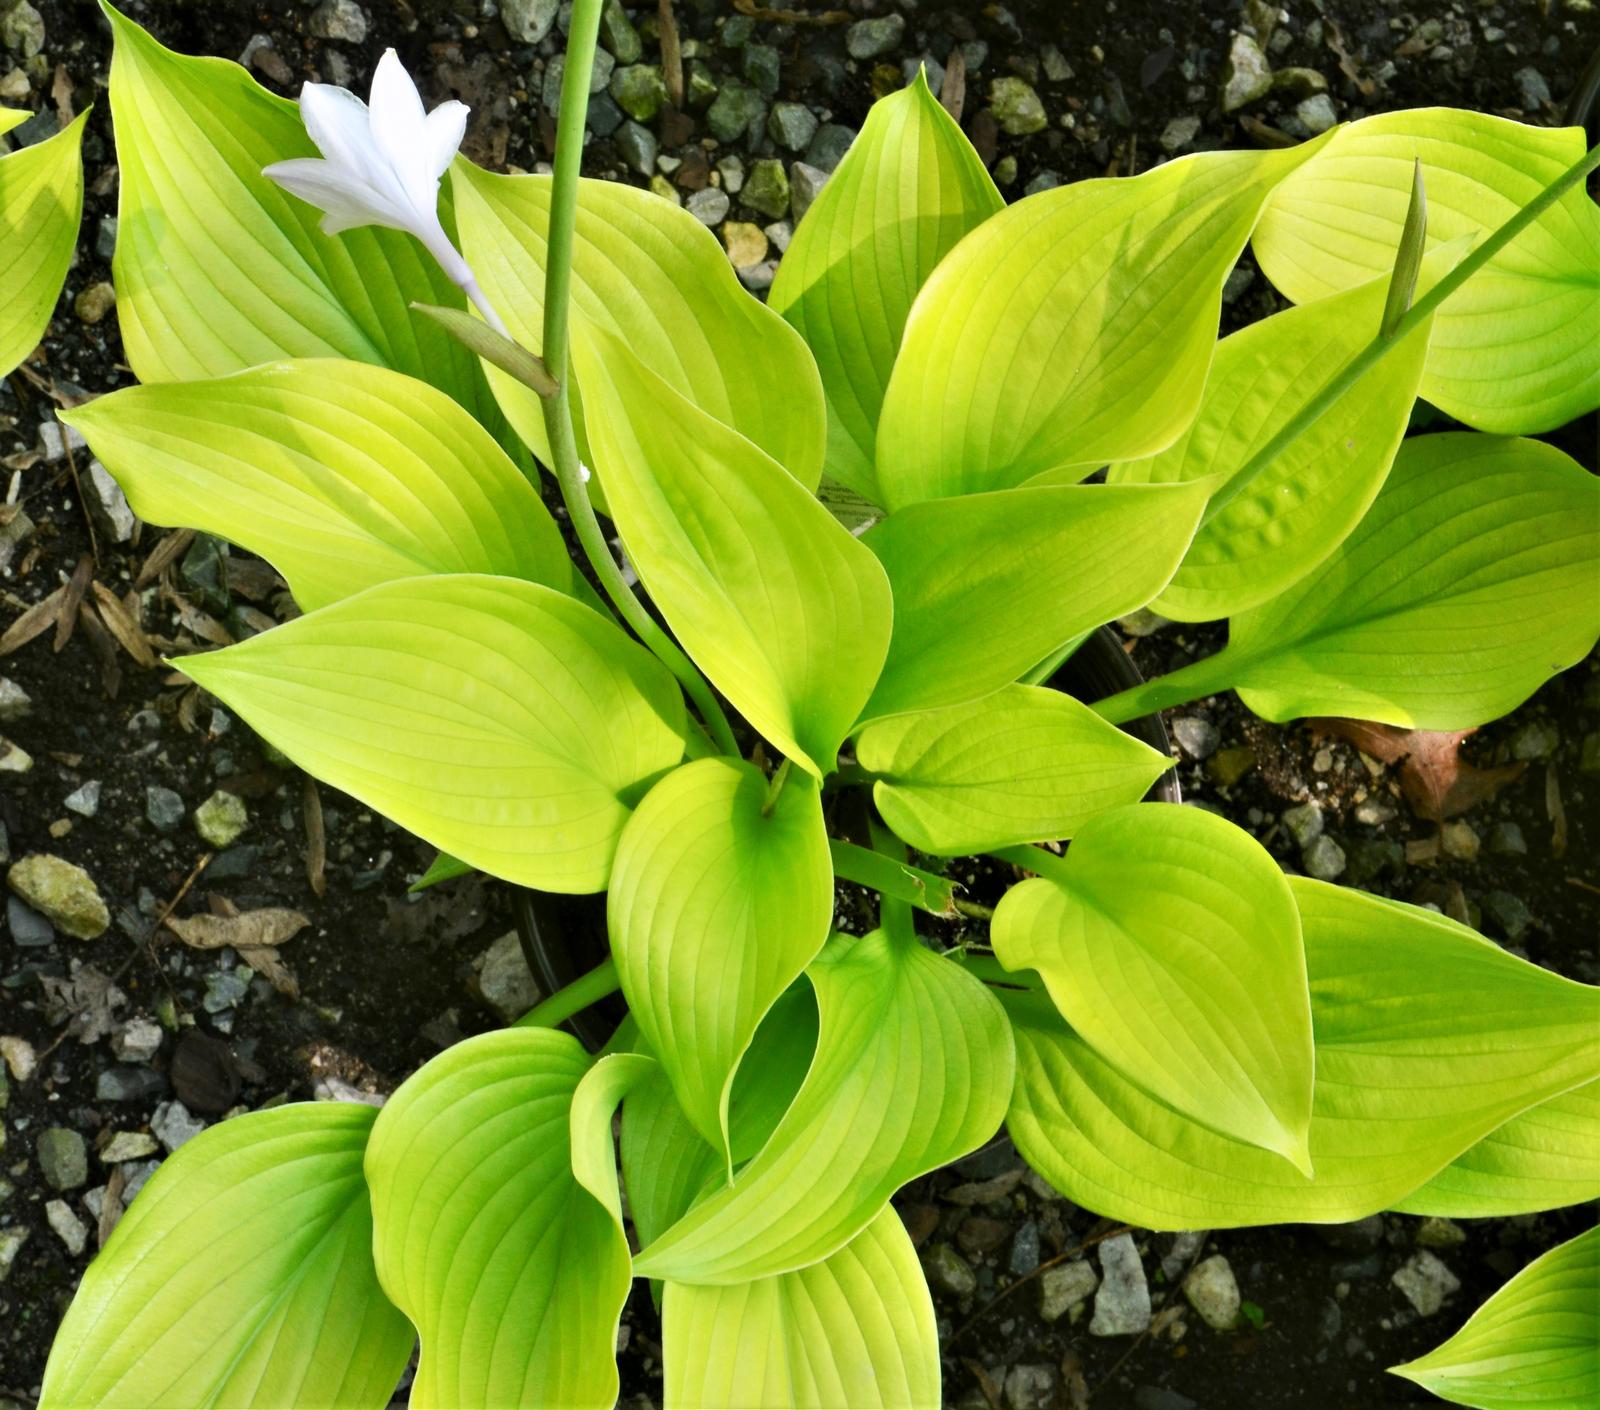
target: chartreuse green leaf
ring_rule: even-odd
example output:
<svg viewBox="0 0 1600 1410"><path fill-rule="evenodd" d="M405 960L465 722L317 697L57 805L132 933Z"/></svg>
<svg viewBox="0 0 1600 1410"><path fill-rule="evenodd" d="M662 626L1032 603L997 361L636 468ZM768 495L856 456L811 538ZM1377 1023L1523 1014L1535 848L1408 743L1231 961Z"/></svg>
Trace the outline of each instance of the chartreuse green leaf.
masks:
<svg viewBox="0 0 1600 1410"><path fill-rule="evenodd" d="M1139 800L1154 780L1172 766L1169 758L1109 725L1086 706L1054 689L1012 684L976 702L895 717L866 726L856 740L857 761L876 776L872 791L880 813L896 835L924 853L956 857L1021 843L1066 838L1099 812Z"/></svg>
<svg viewBox="0 0 1600 1410"><path fill-rule="evenodd" d="M682 766L653 787L622 831L606 903L611 946L629 1008L696 1130L719 1151L726 1147L730 1087L741 1058L769 1009L819 952L826 939L833 912L833 877L818 788L805 774L789 780L768 808L768 781L759 769L741 760L708 757Z"/></svg>
<svg viewBox="0 0 1600 1410"><path fill-rule="evenodd" d="M415 239L396 231L367 226L329 237L318 229L319 212L262 176L262 167L280 160L317 155L294 104L266 92L236 62L176 55L102 0L115 37L110 89L120 174L118 239L113 264L118 294L118 320L129 362L141 382L186 381L219 376L285 357L341 357L388 366L431 382L454 397L494 431L503 423L474 357L435 323L411 315L411 301L464 307L464 298Z"/></svg>
<svg viewBox="0 0 1600 1410"><path fill-rule="evenodd" d="M1436 913L1302 878L1290 879L1303 925L1316 1045L1314 1094L1309 1146L1315 1177L1309 1179L1275 1154L1216 1133L1135 1086L1066 1025L1041 990L1000 991L1017 1030L1018 1078L1007 1125L1026 1159L1068 1198L1109 1216L1160 1229L1349 1221L1387 1208L1413 1191L1504 1122L1542 1101L1600 1077L1600 992L1533 966Z"/></svg>
<svg viewBox="0 0 1600 1410"><path fill-rule="evenodd" d="M880 496L873 467L878 415L913 299L937 264L963 236L1003 208L1004 203L967 137L936 99L921 72L908 87L873 104L863 128L796 230L768 297L768 304L802 333L816 358L827 403L827 470L832 477L876 502Z"/></svg>
<svg viewBox="0 0 1600 1410"><path fill-rule="evenodd" d="M337 359L307 359L268 365L221 379L133 386L64 413L119 481L137 515L156 524L193 526L220 535L266 558L282 572L302 609L312 610L379 582L433 573L484 573L530 579L564 591L572 584L571 562L556 525L534 488L489 435L460 404L428 384L384 368Z"/></svg>
<svg viewBox="0 0 1600 1410"><path fill-rule="evenodd" d="M1428 347L1429 325L1426 320L1200 527L1177 573L1151 606L1177 621L1200 621L1225 617L1266 601L1310 572L1355 528L1384 482L1406 429ZM1228 337L1218 345L1196 418L1174 444L1152 459L1113 465L1107 477L1111 484L1165 483L1237 475L1338 369L1363 352L1378 332L1390 280L1386 275L1346 292L1288 309Z"/></svg>
<svg viewBox="0 0 1600 1410"><path fill-rule="evenodd" d="M83 183L79 152L87 111L54 137L0 158L0 378L8 374L34 351L47 326L69 268L81 218ZM0 133L28 117L28 113L0 109Z"/></svg>
<svg viewBox="0 0 1600 1410"><path fill-rule="evenodd" d="M378 1117L365 1162L375 1223L373 1251L382 1285L420 1330L421 1352L412 1398L418 1405L467 1409L487 1405L611 1407L618 1391L614 1338L632 1277L612 1165L611 1114L625 1089L648 1069L649 1059L623 1054L593 1065L574 1038L551 1029L512 1028L467 1039L434 1058L404 1083Z"/></svg>
<svg viewBox="0 0 1600 1410"><path fill-rule="evenodd" d="M1083 181L1030 196L983 223L940 263L913 304L880 416L875 465L884 501L892 510L925 499L1008 488L1044 471L1144 457L1167 447L1191 420L1199 403L1217 332L1222 287L1272 187L1307 160L1326 141L1325 137L1285 151L1196 153L1135 177Z"/></svg>
<svg viewBox="0 0 1600 1410"><path fill-rule="evenodd" d="M888 580L874 556L837 523L806 488L753 443L686 400L613 336L593 331L574 351L587 393L594 460L631 561L686 651L756 730L818 780L834 767L837 751L878 678L888 646L893 609Z"/></svg>
<svg viewBox="0 0 1600 1410"><path fill-rule="evenodd" d="M821 478L825 431L822 390L815 364L800 335L741 287L715 235L687 211L623 183L581 180L572 264L571 325L579 401L589 406L585 354L599 352L593 332L624 338L647 366L708 417L741 433L813 491ZM535 353L543 351L543 293L551 177L491 174L464 160L455 161L450 173L463 249L487 297L519 343ZM538 396L499 369L489 369L490 382L516 432L549 464L548 446ZM593 438L592 409L580 421L580 438Z"/></svg>
<svg viewBox="0 0 1600 1410"><path fill-rule="evenodd" d="M1563 453L1541 442L1446 432L1404 441L1384 488L1359 526L1318 568L1276 598L1231 620L1229 644L1218 654L1096 706L1107 718L1119 721L1233 686L1256 714L1278 722L1303 716L1339 715L1432 730L1468 729L1509 712L1553 675L1585 657L1600 634L1600 596L1595 593L1594 565L1600 553L1600 482Z"/></svg>
<svg viewBox="0 0 1600 1410"><path fill-rule="evenodd" d="M648 1245L686 1213L699 1195L726 1179L725 1156L697 1132L680 1105L664 1072L658 1067L631 1089L622 1108L620 1155L630 1211L640 1245ZM803 1081L815 1051L818 1029L817 1003L809 982L797 981L770 1009L735 1074L729 1109L729 1143L734 1164L741 1164L760 1150L783 1117Z"/></svg>
<svg viewBox="0 0 1600 1410"><path fill-rule="evenodd" d="M411 1326L380 1289L372 1258L372 1209L361 1165L377 1111L357 1103L298 1103L235 1117L200 1134L161 1165L90 1266L58 1332L44 1378L41 1406L48 1410L214 1407L333 1406L379 1410L388 1403L415 1341Z"/></svg>
<svg viewBox="0 0 1600 1410"><path fill-rule="evenodd" d="M1535 1105L1487 1135L1421 1187L1393 1205L1399 1212L1460 1218L1516 1215L1575 1205L1600 1197L1600 1082L1592 1082Z"/></svg>
<svg viewBox="0 0 1600 1410"><path fill-rule="evenodd" d="M355 797L470 866L525 885L566 893L603 890L621 829L648 783L683 757L683 700L665 667L592 609L540 584L480 575L446 575L384 583L232 647L174 663L307 771Z"/></svg>
<svg viewBox="0 0 1600 1410"><path fill-rule="evenodd" d="M1594 1228L1536 1258L1482 1305L1459 1332L1427 1355L1389 1369L1447 1401L1486 1410L1520 1410L1524 1407L1541 1407L1545 1410L1581 1410L1600 1401L1600 1228Z"/></svg>
<svg viewBox="0 0 1600 1410"><path fill-rule="evenodd" d="M1582 128L1546 129L1469 111L1433 108L1378 115L1337 128L1322 149L1271 193L1254 236L1254 251L1269 279L1297 304L1323 299L1391 269L1410 198L1414 161L1421 160L1428 204L1428 247L1484 235L1498 227L1585 154ZM1517 434L1551 429L1600 404L1600 366L1594 356L1595 328L1600 322L1600 214L1580 183L1454 294L1437 314L1420 394L1451 415L1483 430Z"/></svg>
<svg viewBox="0 0 1600 1410"><path fill-rule="evenodd" d="M1084 486L1028 488L914 505L890 514L861 539L883 564L893 591L893 634L881 675L861 717L865 720L972 701L1012 683L1073 637L1146 604L1165 585L1181 560L1205 507L1210 486L1199 483L1168 486Z"/></svg>
<svg viewBox="0 0 1600 1410"><path fill-rule="evenodd" d="M1312 1023L1299 915L1287 881L1269 854L1249 834L1211 813L1178 804L1134 804L1095 816L1079 828L1063 862L1040 852L1047 873L1014 886L1000 901L990 931L995 953L1007 970L1038 970L1057 1009L1098 1058L1179 1113L1232 1138L1275 1152L1307 1175L1313 1081Z"/></svg>
<svg viewBox="0 0 1600 1410"><path fill-rule="evenodd" d="M30 115L27 110L0 106L0 135L7 133L27 120Z"/></svg>
<svg viewBox="0 0 1600 1410"><path fill-rule="evenodd" d="M1004 1112L1013 1074L1012 1040L994 999L972 975L911 941L897 941L880 931L864 938L837 937L807 970L817 994L821 1022L815 1057L802 1087L771 1137L730 1186L719 1189L640 1253L635 1268L641 1276L712 1285L740 1284L817 1263L848 1243L882 1211L892 1193L908 1180L972 1151L992 1134Z"/></svg>
<svg viewBox="0 0 1600 1410"><path fill-rule="evenodd" d="M831 1410L835 1407L935 1410L941 1403L938 1335L932 1303L915 1249L895 1209L886 1207L850 1242L820 1262L795 1271L732 1285L710 1287L667 1282L662 1299L664 1403L671 1410L724 1410L731 1406Z"/></svg>

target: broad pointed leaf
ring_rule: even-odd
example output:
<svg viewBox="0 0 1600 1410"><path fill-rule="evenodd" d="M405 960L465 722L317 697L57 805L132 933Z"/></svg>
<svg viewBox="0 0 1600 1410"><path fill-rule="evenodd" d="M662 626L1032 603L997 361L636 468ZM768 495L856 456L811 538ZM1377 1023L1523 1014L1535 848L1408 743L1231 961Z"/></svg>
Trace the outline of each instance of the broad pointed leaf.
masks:
<svg viewBox="0 0 1600 1410"><path fill-rule="evenodd" d="M973 1150L993 1133L1005 1108L1014 1066L1011 1040L995 1001L971 975L913 942L904 943L878 932L860 939L839 936L807 971L817 992L821 1023L815 1059L799 1093L766 1145L736 1177L643 1250L635 1264L639 1275L714 1285L737 1284L815 1264L842 1247L872 1221L904 1182Z"/></svg>
<svg viewBox="0 0 1600 1410"><path fill-rule="evenodd" d="M59 1330L44 1377L43 1410L175 1410L179 1407L316 1405L378 1410L387 1405L415 1341L411 1326L380 1289L372 1258L372 1211L361 1165L376 1112L356 1103L302 1103L237 1116L200 1134L159 1167L89 1268Z"/></svg>
<svg viewBox="0 0 1600 1410"><path fill-rule="evenodd" d="M896 1210L886 1207L848 1244L820 1262L796 1271L725 1287L667 1283L662 1302L665 1403L669 1410L725 1410L730 1406L830 1410L843 1406L889 1410L936 1410L940 1403L939 1343L932 1302L916 1253Z"/></svg>
<svg viewBox="0 0 1600 1410"><path fill-rule="evenodd" d="M1420 1188L1395 1203L1393 1208L1406 1213L1473 1218L1526 1214L1578 1204L1600 1198L1600 1082L1592 1082L1533 1106L1484 1137Z"/></svg>
<svg viewBox="0 0 1600 1410"><path fill-rule="evenodd" d="M1325 138L1286 151L1208 153L1182 158L1135 177L1083 181L1027 197L979 226L939 266L915 300L883 406L876 455L879 486L890 509L937 497L1008 488L1044 471L1150 456L1173 442L1198 407L1217 332L1222 287L1272 187L1309 158Z"/></svg>
<svg viewBox="0 0 1600 1410"><path fill-rule="evenodd" d="M176 664L298 764L471 866L521 884L571 893L604 889L621 828L650 781L683 757L683 697L663 665L593 610L540 584L476 575L448 575L384 583L223 651L184 658Z"/></svg>
<svg viewBox="0 0 1600 1410"><path fill-rule="evenodd" d="M0 158L0 378L8 374L32 353L46 330L70 265L81 221L83 182L80 148L87 111L65 129L48 139ZM6 109L8 120L0 121L0 133L27 118L27 114Z"/></svg>
<svg viewBox="0 0 1600 1410"><path fill-rule="evenodd" d="M641 1245L648 1245L685 1214L703 1192L726 1179L726 1160L719 1150L698 1134L677 1100L663 1071L658 1067L630 1091L622 1110L620 1153L631 1216ZM769 1138L796 1095L814 1055L818 1030L817 1004L809 982L797 981L769 1010L735 1075L729 1109L729 1146L736 1166L755 1155Z"/></svg>
<svg viewBox="0 0 1600 1410"><path fill-rule="evenodd" d="M892 585L894 621L889 653L862 720L976 700L1016 680L1073 637L1142 606L1162 589L1181 560L1203 512L1210 487L1203 483L1168 486L1082 486L1029 488L911 506L891 514L862 537L883 564Z"/></svg>
<svg viewBox="0 0 1600 1410"><path fill-rule="evenodd" d="M1421 160L1428 205L1428 248L1465 238L1480 239L1503 223L1584 155L1582 128L1547 129L1470 111L1432 108L1377 115L1338 128L1316 155L1272 192L1254 237L1254 252L1271 282L1298 304L1321 299L1387 272L1392 267L1410 197L1414 161ZM1481 430L1518 434L1552 429L1600 404L1600 363L1594 356L1595 328L1600 325L1600 212L1580 184L1462 286L1438 311L1420 394L1449 414Z"/></svg>
<svg viewBox="0 0 1600 1410"><path fill-rule="evenodd" d="M231 540L266 558L283 573L302 609L311 610L380 582L432 573L484 573L530 579L565 591L572 583L570 559L554 521L536 491L488 433L455 401L424 382L383 368L344 360L308 359L265 366L221 379L131 387L63 414L117 478L137 515L156 524L193 526Z"/></svg>
<svg viewBox="0 0 1600 1410"><path fill-rule="evenodd" d="M1002 993L1018 1033L1018 1080L1007 1124L1024 1157L1059 1190L1096 1212L1154 1228L1203 1228L1290 1222L1345 1222L1385 1209L1428 1180L1482 1138L1527 1108L1600 1076L1600 991L1539 969L1434 912L1295 877L1290 883L1302 916L1316 1040L1316 1078L1309 1146L1316 1178L1310 1180L1276 1155L1220 1135L1156 1100L1120 1075L1063 1022L1040 990Z"/></svg>
<svg viewBox="0 0 1600 1410"><path fill-rule="evenodd" d="M1536 1258L1478 1309L1459 1332L1427 1355L1389 1369L1444 1400L1485 1410L1574 1410L1600 1401L1600 1229L1592 1229Z"/></svg>
<svg viewBox="0 0 1600 1410"><path fill-rule="evenodd" d="M653 787L622 832L608 894L608 927L623 991L651 1051L658 1056L691 1123L719 1151L726 1146L729 1092L740 1060L771 1006L816 956L827 937L833 910L833 878L818 788L805 774L789 779L769 811L767 779L744 761L708 757L682 766Z"/></svg>
<svg viewBox="0 0 1600 1410"><path fill-rule="evenodd" d="M1306 575L1354 529L1383 484L1407 426L1428 346L1429 324L1425 321L1206 522L1197 533L1177 573L1151 606L1161 614L1184 622L1223 618L1266 601ZM1164 483L1236 475L1339 370L1365 349L1378 332L1389 281L1387 275L1349 291L1284 311L1223 339L1213 361L1197 416L1185 433L1159 457L1112 466L1107 478L1111 484Z"/></svg>
<svg viewBox="0 0 1600 1410"><path fill-rule="evenodd" d="M615 1341L620 1312L631 1283L629 1254L614 1193L595 1177L611 1156L611 1108L637 1069L591 1066L577 1040L552 1029L514 1028L467 1039L432 1060L404 1083L378 1117L366 1160L375 1224L373 1250L383 1287L419 1328L422 1350L411 1398L420 1405L466 1410L485 1405L611 1408L617 1396Z"/></svg>
<svg viewBox="0 0 1600 1410"><path fill-rule="evenodd" d="M964 855L1021 843L1067 838L1098 812L1137 801L1172 761L1106 723L1089 708L1056 690L1013 684L980 701L891 718L865 727L855 742L858 762L876 776L873 799L892 831L915 848L934 855Z"/></svg>
<svg viewBox="0 0 1600 1410"><path fill-rule="evenodd" d="M1170 804L1136 804L1094 817L1079 829L1063 862L1006 892L991 925L995 953L1007 970L1038 969L1053 1001L1080 1038L1121 1074L1176 1110L1228 1136L1277 1153L1307 1174L1313 1074L1312 1025L1299 917L1290 887L1270 855L1249 834L1207 811Z"/></svg>
<svg viewBox="0 0 1600 1410"><path fill-rule="evenodd" d="M877 560L834 520L808 491L760 448L689 403L614 337L595 335L604 357L578 360L588 391L594 460L631 558L654 600L690 655L758 731L817 779L833 768L838 748L872 689L887 651L892 613L889 584Z"/></svg>
<svg viewBox="0 0 1600 1410"><path fill-rule="evenodd" d="M875 102L860 133L800 223L780 265L767 302L802 333L816 358L827 402L827 473L874 502L880 497L873 465L878 417L905 324L916 294L938 263L963 236L1003 208L1004 203L968 139L935 98L920 71L908 88Z"/></svg>
<svg viewBox="0 0 1600 1410"><path fill-rule="evenodd" d="M717 238L687 211L624 183L583 180L580 184L572 275L571 327L580 401L590 404L583 357L596 351L594 332L624 338L647 366L707 416L748 438L812 490L821 474L825 431L822 392L815 364L799 334L742 289ZM551 177L528 175L500 176L458 159L451 172L464 252L489 300L519 343L537 354L543 348L543 293ZM489 369L490 381L517 433L549 464L548 448L538 396L498 369Z"/></svg>
<svg viewBox="0 0 1600 1410"><path fill-rule="evenodd" d="M1600 557L1600 482L1556 448L1530 441L1445 432L1405 442L1387 482L1362 523L1317 570L1275 599L1231 620L1229 646L1210 663L1256 713L1274 721L1317 715L1343 716L1430 730L1469 729L1509 712L1554 674L1582 659L1600 637L1600 595L1595 592L1595 563Z"/></svg>
<svg viewBox="0 0 1600 1410"><path fill-rule="evenodd" d="M4 135L28 120L30 114L28 110L0 106L0 135Z"/></svg>
<svg viewBox="0 0 1600 1410"><path fill-rule="evenodd" d="M475 359L440 327L409 312L412 301L463 308L464 298L415 239L397 231L363 226L332 237L319 231L319 212L262 176L262 167L284 159L316 156L295 104L268 93L231 60L178 56L104 2L115 37L110 89L120 175L118 239L113 264L118 296L118 320L128 361L143 383L218 377L283 357L341 357L387 366L431 382L454 397L495 433L503 423Z"/></svg>

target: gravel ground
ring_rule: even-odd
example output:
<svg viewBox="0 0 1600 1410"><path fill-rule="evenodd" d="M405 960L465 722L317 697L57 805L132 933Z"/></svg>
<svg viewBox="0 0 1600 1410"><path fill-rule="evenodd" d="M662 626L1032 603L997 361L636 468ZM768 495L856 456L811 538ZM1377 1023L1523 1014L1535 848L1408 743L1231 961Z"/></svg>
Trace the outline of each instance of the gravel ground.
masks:
<svg viewBox="0 0 1600 1410"><path fill-rule="evenodd" d="M55 592L54 625L0 660L0 866L11 866L0 952L0 1407L32 1404L55 1323L87 1261L159 1158L227 1112L315 1094L376 1099L438 1049L534 1000L500 887L470 880L407 899L431 851L332 790L316 788L180 679L127 653L111 634L130 615L158 650L181 650L260 629L282 609L282 585L260 561L138 524L52 419L55 405L128 383L110 304L116 177L105 86L109 39L96 7L84 0L0 0L0 102L41 111L11 142L37 141L90 102L86 216L78 257L40 357L0 386L0 463L15 511L0 519L0 633ZM648 185L716 228L747 287L764 290L797 220L878 95L925 64L1010 199L1068 179L1136 171L1184 150L1281 142L1372 111L1439 102L1550 122L1600 33L1592 0L1389 7L1353 0L1272 6L1038 3L801 5L816 22L793 22L742 0L676 0L684 99L670 101L655 4L610 8L590 116L589 172ZM1189 1237L1122 1231L1061 1199L1000 1144L908 1187L899 1202L936 1289L951 1404L1011 1408L1419 1404L1422 1394L1382 1369L1443 1339L1506 1276L1592 1219L1592 1210L1460 1226L1389 1215L1335 1230L1284 1228ZM1442 828L1412 814L1398 772L1309 726L1267 727L1226 697L1170 717L1185 795L1251 829L1289 867L1440 907L1539 962L1590 982L1600 978L1600 670L1592 659L1465 744L1485 797ZM243 58L266 86L290 95L309 77L363 88L381 49L394 44L433 102L456 96L474 107L467 152L487 164L532 169L549 157L561 31L555 1L191 5L155 0L126 8L172 48ZM658 1329L647 1295L636 1295L624 1319L623 1396L643 1406L660 1396ZM1216 631L1124 623L1138 665L1159 672L1217 646ZM1271 312L1275 297L1246 261L1227 288L1230 325ZM227 922L234 945L196 949L162 923L201 915ZM1563 442L1593 467L1594 436Z"/></svg>

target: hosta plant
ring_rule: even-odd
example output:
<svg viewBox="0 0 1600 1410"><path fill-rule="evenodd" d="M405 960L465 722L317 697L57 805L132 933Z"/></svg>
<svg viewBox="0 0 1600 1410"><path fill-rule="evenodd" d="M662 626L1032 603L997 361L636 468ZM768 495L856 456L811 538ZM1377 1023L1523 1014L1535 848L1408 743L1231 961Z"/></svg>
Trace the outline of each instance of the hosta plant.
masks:
<svg viewBox="0 0 1600 1410"><path fill-rule="evenodd" d="M765 307L741 290L712 234L654 194L577 178L587 83L565 86L554 176L489 174L456 155L464 112L425 111L396 59L380 63L371 101L309 85L297 111L224 61L178 57L111 11L121 202L115 269L124 345L141 382L70 414L145 519L221 534L273 563L304 614L242 643L175 663L295 762L438 847L440 866L603 900L611 959L511 1027L456 1044L408 1079L383 1109L299 1104L236 1117L189 1143L153 1177L81 1284L48 1365L45 1405L382 1405L419 1337L418 1406L611 1405L619 1315L635 1278L653 1281L661 1318L670 1405L936 1405L941 1389L935 1318L915 1252L889 1202L898 1187L1007 1131L1046 1180L1090 1210L1159 1230L1356 1219L1384 1209L1463 1216L1535 1211L1600 1195L1600 999L1434 912L1285 874L1252 836L1207 811L1139 800L1170 762L1115 725L1228 688L1270 721L1324 714L1456 730L1502 715L1596 643L1600 483L1539 434L1600 405L1600 231L1581 134L1440 109L1367 118L1289 150L1212 152L1003 204L977 156L921 80L881 102L796 233ZM1534 1264L1454 1340L1403 1373L1467 1404L1566 1403L1592 1379L1592 1239ZM1185 622L1228 618L1228 647L1186 670L1091 705L1044 683L1087 632L1145 605ZM1247 243L1291 307L1217 342L1222 284ZM629 1017L596 1055L558 1025L619 988ZM948 858L988 855L1005 890L991 916L953 884ZM835 928L835 880L877 893L871 934ZM577 0L565 72L589 74L600 4ZM1467 428L1406 437L1419 397ZM544 507L538 465L558 481L566 525Z"/></svg>

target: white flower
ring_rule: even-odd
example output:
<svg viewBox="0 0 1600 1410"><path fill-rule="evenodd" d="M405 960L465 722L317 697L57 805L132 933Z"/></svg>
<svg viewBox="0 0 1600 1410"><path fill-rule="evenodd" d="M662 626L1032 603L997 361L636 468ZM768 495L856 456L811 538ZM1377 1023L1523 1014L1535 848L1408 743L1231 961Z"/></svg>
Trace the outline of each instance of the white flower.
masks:
<svg viewBox="0 0 1600 1410"><path fill-rule="evenodd" d="M459 149L469 109L453 99L426 113L415 84L392 48L385 51L373 75L369 105L348 90L328 84L304 83L299 103L305 127L323 157L294 159L268 165L262 173L292 194L324 211L319 227L329 235L373 224L410 233L422 243L449 277L470 296L493 327L503 332L505 328L483 299L469 266L447 237L438 216L439 181Z"/></svg>

